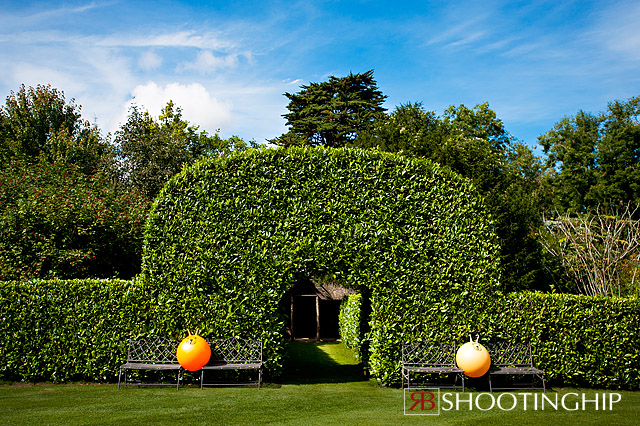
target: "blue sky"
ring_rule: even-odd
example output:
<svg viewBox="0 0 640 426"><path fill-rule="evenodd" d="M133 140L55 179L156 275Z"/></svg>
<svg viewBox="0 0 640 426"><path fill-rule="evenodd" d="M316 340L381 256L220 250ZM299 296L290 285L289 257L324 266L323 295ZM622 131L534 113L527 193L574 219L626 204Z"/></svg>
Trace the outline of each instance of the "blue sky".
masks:
<svg viewBox="0 0 640 426"><path fill-rule="evenodd" d="M282 114L287 113L284 92L297 92L301 85L373 69L379 89L388 97L384 106L390 110L406 102L422 102L425 108L441 114L449 105L489 103L512 135L530 146L559 120L581 109L596 113L605 110L608 101L640 95L640 2L636 1L373 1L162 1L0 1L0 93L4 98L24 85L51 84L81 105L84 117L97 123L104 132L114 132L125 119L132 101L156 115L170 98L183 108L185 119L212 133L219 128L223 137L234 135L261 142L287 131Z"/></svg>

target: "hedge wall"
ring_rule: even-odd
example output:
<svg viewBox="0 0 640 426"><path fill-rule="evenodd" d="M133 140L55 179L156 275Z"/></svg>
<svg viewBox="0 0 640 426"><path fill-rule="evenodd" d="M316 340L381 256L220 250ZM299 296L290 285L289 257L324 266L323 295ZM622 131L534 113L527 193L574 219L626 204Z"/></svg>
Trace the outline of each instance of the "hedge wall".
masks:
<svg viewBox="0 0 640 426"><path fill-rule="evenodd" d="M440 301L433 307L433 311L441 311L440 315L428 315L429 321L418 335L407 333L392 339L390 343L396 350L390 360L400 368L400 349L402 341L432 339L438 341L463 343L468 337L464 330L473 322L482 342L498 339L527 342L531 342L535 364L546 372L550 384L611 388L640 389L640 335L637 331L640 326L640 301L636 298L626 299L532 292L525 292L498 296L485 305L476 306ZM358 345L367 339L361 328L360 299L351 297L341 306L341 330L345 342L358 350ZM399 373L389 381L400 381Z"/></svg>
<svg viewBox="0 0 640 426"><path fill-rule="evenodd" d="M487 311L488 321L487 336L532 342L534 360L547 374L551 382L580 386L615 388L640 389L640 299L612 298L577 295L526 292L507 295L495 309Z"/></svg>
<svg viewBox="0 0 640 426"><path fill-rule="evenodd" d="M126 359L127 341L130 334L149 332L147 314L153 310L149 295L138 283L122 280L39 280L24 282L0 282L0 341L2 345L0 352L0 377L10 380L45 381L64 381L81 380L110 381L117 377L117 369Z"/></svg>
<svg viewBox="0 0 640 426"><path fill-rule="evenodd" d="M278 309L279 303L300 270L316 276L331 276L349 287L371 291L369 370L384 382L395 374L395 366L391 361L395 348L387 343L406 333L418 333L434 300L450 297L472 303L482 303L498 286L498 259L496 238L480 197L468 181L425 160L408 159L393 154L347 149L291 148L251 150L200 162L188 167L169 181L152 206L147 226L141 279L152 289L161 309L156 329L170 335L187 327L199 327L205 336L236 335L264 338L267 368L276 373L282 362L286 313Z"/></svg>
<svg viewBox="0 0 640 426"><path fill-rule="evenodd" d="M176 327L172 319L153 320L166 309L151 298L152 294L138 282L115 280L0 282L0 341L4 342L0 355L0 377L9 380L48 381L65 381L80 380L111 381L117 377L117 369L126 356L126 342L130 335L157 333L152 323L164 323L163 328ZM545 370L551 384L640 390L640 300L526 292L511 294L493 299L493 304L464 309L457 316L451 312L435 317L417 336L409 330L403 333L390 335L390 340L397 349L401 341L416 338L428 338L445 341L464 340L464 328L457 324L476 320L476 329L483 342L499 338L531 342L535 364ZM364 343L360 306L364 306L361 295L349 296L342 307L341 328L345 342L356 348ZM435 305L439 309L451 305L444 300ZM399 356L388 361L399 365ZM195 316L204 314L196 308Z"/></svg>
<svg viewBox="0 0 640 426"><path fill-rule="evenodd" d="M346 295L342 301L339 313L339 329L340 337L344 345L352 349L358 360L363 360L363 342L365 334L361 322L365 319L362 310L362 294Z"/></svg>

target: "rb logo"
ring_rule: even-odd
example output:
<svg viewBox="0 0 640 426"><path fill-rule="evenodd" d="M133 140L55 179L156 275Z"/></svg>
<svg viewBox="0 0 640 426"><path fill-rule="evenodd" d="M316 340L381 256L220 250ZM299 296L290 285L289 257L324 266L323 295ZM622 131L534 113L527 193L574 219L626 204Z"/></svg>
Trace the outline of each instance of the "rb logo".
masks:
<svg viewBox="0 0 640 426"><path fill-rule="evenodd" d="M404 403L405 415L439 415L439 408L437 404L439 393L439 389L430 390L410 391L405 392L405 399ZM407 393L409 397L407 400ZM432 392L436 390L436 393Z"/></svg>

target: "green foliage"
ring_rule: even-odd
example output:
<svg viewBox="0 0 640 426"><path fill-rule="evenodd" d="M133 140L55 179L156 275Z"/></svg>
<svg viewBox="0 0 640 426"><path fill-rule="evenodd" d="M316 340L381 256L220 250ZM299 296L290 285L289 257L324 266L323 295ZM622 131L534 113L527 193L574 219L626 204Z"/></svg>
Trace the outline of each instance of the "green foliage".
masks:
<svg viewBox="0 0 640 426"><path fill-rule="evenodd" d="M373 70L358 74L350 74L345 77L339 78L331 76L328 81L301 86L301 91L295 94L285 93L290 102L287 107L290 112L284 115L290 128L290 132L271 141L279 145L287 146L304 144L312 146L342 147L354 139L357 134L367 128L385 109L381 106L386 97L379 91L373 78Z"/></svg>
<svg viewBox="0 0 640 426"><path fill-rule="evenodd" d="M182 118L182 110L170 101L162 111L157 122L147 111L141 112L135 105L131 110L126 123L116 133L115 141L118 147L118 156L121 172L121 179L131 188L136 188L150 200L154 198L170 178L181 170L184 165L191 164L201 157L214 156L228 153L234 150L249 148L243 140L235 136L224 141L217 133L211 137L204 131L199 131L198 126L192 126Z"/></svg>
<svg viewBox="0 0 640 426"><path fill-rule="evenodd" d="M238 335L264 338L266 366L276 373L281 366L286 315L277 307L301 270L313 276L330 276L350 288L371 290L371 347L369 354L371 373L385 381L394 374L397 366L387 362L393 346L416 322L438 300L450 296L455 299L488 294L497 288L498 264L496 238L481 201L470 183L430 162L377 152L343 149L288 148L243 151L223 157L199 161L170 180L152 206L146 230L142 277L158 300L157 330L169 335L188 327L199 327L206 336Z"/></svg>
<svg viewBox="0 0 640 426"><path fill-rule="evenodd" d="M11 380L69 382L74 380L113 381L117 376L118 367L126 360L128 336L145 331L146 317L151 307L149 293L140 285L132 281L88 279L89 280L50 281L36 280L24 282L14 281L0 281L0 339L2 346L0 353L0 377Z"/></svg>
<svg viewBox="0 0 640 426"><path fill-rule="evenodd" d="M353 350L357 359L361 360L362 356L361 352L363 336L361 331L362 311L362 294L346 295L342 301L339 313L339 323L340 337L345 346Z"/></svg>
<svg viewBox="0 0 640 426"><path fill-rule="evenodd" d="M629 203L640 204L640 173L638 166L640 159L640 96L635 96L626 101L614 101L609 103L607 111L596 115L580 111L573 117L566 117L560 121L547 133L539 137L539 142L548 156L547 163L547 179L552 189L553 206L562 213L567 211L582 212L600 205L617 206Z"/></svg>
<svg viewBox="0 0 640 426"><path fill-rule="evenodd" d="M541 163L526 146L513 140L493 110L485 103L470 109L463 105L448 108L441 119L432 111L425 111L420 103L398 106L390 115L378 119L371 129L358 135L352 146L398 153L406 156L427 158L458 173L471 180L485 199L489 211L495 220L503 269L502 280L503 288L507 291L535 288L546 288L546 278L541 266L541 249L535 237L535 231L540 224L540 210L545 193L541 188Z"/></svg>
<svg viewBox="0 0 640 426"><path fill-rule="evenodd" d="M5 170L0 171L0 280L43 278L121 277L130 278L139 271L142 248L142 232L149 203L136 192L114 192L110 182L101 174L87 176L77 167L59 163L50 164L44 161L34 164L25 164L13 161Z"/></svg>
<svg viewBox="0 0 640 426"><path fill-rule="evenodd" d="M612 388L640 389L640 335L634 331L640 326L640 301L636 298L615 298L533 292L510 294L495 302L490 310L485 311L487 327L481 335L484 339L501 338L532 342L534 360L539 368L543 369L552 383L581 386Z"/></svg>
<svg viewBox="0 0 640 426"><path fill-rule="evenodd" d="M534 363L546 372L551 384L611 388L640 389L640 336L634 332L640 324L640 301L636 298L613 298L531 292L522 292L503 296L477 297L451 295L446 299L437 301L428 309L407 309L406 314L384 324L396 349L390 352L389 365L400 365L399 345L403 341L425 339L464 342L470 333L479 334L481 342L502 339L532 342ZM164 328L175 326L173 318L165 317L166 310L155 297L154 292L140 281L104 280L45 280L0 282L0 340L4 343L0 355L0 378L13 380L69 382L74 380L109 381L116 379L118 366L125 360L127 339L131 336L150 334L171 335L153 326L164 322ZM341 329L350 329L355 337L361 296L350 296L343 306L343 319ZM210 305L193 304L182 307L190 310L191 318L210 316ZM398 373L388 370L387 383L399 380ZM397 327L404 329L399 337Z"/></svg>
<svg viewBox="0 0 640 426"><path fill-rule="evenodd" d="M640 336L634 332L640 324L640 301L636 298L615 298L536 292L485 295L473 294L443 298L422 309L409 301L400 309L389 308L392 295L386 300L387 304L374 303L375 315L384 315L388 318L387 329L389 340L382 334L378 343L389 346L387 363L396 366L396 370L387 369L391 374L385 382L400 382L401 346L403 341L430 340L462 343L468 340L470 334L480 336L480 343L502 339L532 343L534 364L545 371L550 384L604 388L640 389ZM342 308L352 319L359 314L350 310L355 308L348 303ZM400 337L392 332L402 328ZM408 295L398 294L398 299Z"/></svg>
<svg viewBox="0 0 640 426"><path fill-rule="evenodd" d="M111 168L113 149L109 144L101 139L98 129L82 118L80 112L81 107L75 105L73 98L68 104L63 93L50 86L39 85L35 88L22 86L17 93L12 92L7 98L5 106L0 109L0 168L6 168L12 158L25 162L35 163L42 159L48 162L60 162L76 166L86 174L93 174L96 170Z"/></svg>

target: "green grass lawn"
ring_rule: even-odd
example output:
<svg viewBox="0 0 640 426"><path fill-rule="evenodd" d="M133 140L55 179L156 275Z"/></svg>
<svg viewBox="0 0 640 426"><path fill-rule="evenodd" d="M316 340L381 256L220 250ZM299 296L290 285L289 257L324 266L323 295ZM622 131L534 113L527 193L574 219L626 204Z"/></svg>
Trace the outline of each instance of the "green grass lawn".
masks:
<svg viewBox="0 0 640 426"><path fill-rule="evenodd" d="M640 392L620 392L622 400L615 404L612 411L595 411L592 403L586 411L544 410L524 411L521 404L511 411L469 409L444 411L438 416L405 415L402 389L384 388L363 377L361 368L340 343L294 343L291 347L285 373L278 383L268 382L259 391L256 387L207 388L201 391L197 385L183 386L179 391L171 387L143 387L129 386L118 391L115 384L99 385L0 385L0 424L110 424L145 425L149 424L220 425L229 424L324 425L459 424L537 425L542 424L628 425L637 423L640 412ZM552 389L546 395L586 392L591 398L596 391L601 395L605 391L568 389Z"/></svg>

